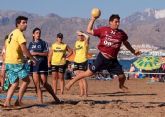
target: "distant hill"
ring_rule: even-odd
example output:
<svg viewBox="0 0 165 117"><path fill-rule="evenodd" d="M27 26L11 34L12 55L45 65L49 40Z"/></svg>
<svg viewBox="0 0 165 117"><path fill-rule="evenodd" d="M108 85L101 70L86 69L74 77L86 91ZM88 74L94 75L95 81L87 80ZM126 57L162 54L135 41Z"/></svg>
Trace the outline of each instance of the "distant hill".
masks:
<svg viewBox="0 0 165 117"><path fill-rule="evenodd" d="M24 15L28 17L29 18L27 30L25 34L28 40L29 41L30 41L32 37L31 38L33 28L38 27L42 29L42 38L45 39L50 45L54 40L55 38L57 33L60 32L64 34L64 41L70 45L72 47L76 39L76 30L79 30L86 31L87 24L89 20L89 19L80 18L78 17L68 18L64 18L52 13L47 15L48 16L39 16L38 14L34 14L25 12L11 11L0 11L0 47L3 43L3 40L6 34L8 34L15 26L15 18L19 15ZM147 43L153 45L160 46L164 46L165 40L165 32L164 34L165 28L165 19L164 10L147 9L143 12L137 12L121 20L121 28L126 31L129 37L130 42L133 44L140 44ZM96 21L95 27L103 26L108 24L108 19L100 19ZM91 37L91 47L95 47L98 42L98 39L94 37Z"/></svg>
<svg viewBox="0 0 165 117"><path fill-rule="evenodd" d="M127 33L128 33L130 42L134 44L139 44L146 43L157 46L163 46L164 48L165 38L165 32L164 34L165 28L165 9L160 10L152 9L147 9L143 12L137 12L123 19L122 22L124 28Z"/></svg>
<svg viewBox="0 0 165 117"><path fill-rule="evenodd" d="M33 28L37 27L41 28L42 32L42 38L46 40L49 44L53 42L55 40L56 34L60 32L64 34L64 41L70 45L73 46L74 43L76 39L76 31L79 30L86 31L87 23L89 19L85 19L76 17L70 18L63 18L55 14L49 14L46 16L40 16L36 14L27 13L27 12L8 11L0 11L0 44L2 45L5 35L9 33L15 26L15 18L19 15L23 15L28 17L29 18L28 23L28 27L26 33L25 31L25 35L29 42L32 38L32 32ZM91 47L96 45L96 44L98 40L93 37L91 37ZM106 23L108 22L104 20L100 20L96 22L96 26L100 25L104 25L104 21ZM95 40L97 41L92 41Z"/></svg>

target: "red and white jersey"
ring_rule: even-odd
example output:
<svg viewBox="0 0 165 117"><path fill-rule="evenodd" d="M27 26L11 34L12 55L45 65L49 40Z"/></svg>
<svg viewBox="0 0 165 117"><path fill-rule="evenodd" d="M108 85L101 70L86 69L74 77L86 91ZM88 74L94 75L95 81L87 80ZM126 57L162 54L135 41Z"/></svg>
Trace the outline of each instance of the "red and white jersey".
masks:
<svg viewBox="0 0 165 117"><path fill-rule="evenodd" d="M100 41L98 45L98 50L99 48L100 52L104 53L114 58L117 58L117 55L120 49L122 42L126 41L128 38L127 34L123 31L120 29L113 30L111 27L101 27L97 29L94 29L94 36L98 36L100 39Z"/></svg>

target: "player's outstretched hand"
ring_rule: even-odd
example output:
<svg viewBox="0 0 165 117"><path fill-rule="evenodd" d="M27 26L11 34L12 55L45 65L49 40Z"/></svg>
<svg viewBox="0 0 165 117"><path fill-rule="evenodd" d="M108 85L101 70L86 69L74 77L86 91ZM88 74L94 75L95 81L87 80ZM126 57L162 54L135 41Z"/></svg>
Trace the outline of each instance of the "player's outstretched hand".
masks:
<svg viewBox="0 0 165 117"><path fill-rule="evenodd" d="M134 55L138 56L141 55L141 51L137 50L135 50Z"/></svg>

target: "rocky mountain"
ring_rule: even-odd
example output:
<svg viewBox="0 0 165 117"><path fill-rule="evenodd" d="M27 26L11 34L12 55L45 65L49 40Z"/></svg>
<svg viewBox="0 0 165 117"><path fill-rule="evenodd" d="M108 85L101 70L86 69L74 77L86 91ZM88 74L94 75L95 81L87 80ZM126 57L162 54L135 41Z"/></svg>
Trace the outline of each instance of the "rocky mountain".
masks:
<svg viewBox="0 0 165 117"><path fill-rule="evenodd" d="M165 32L164 34L165 26L165 9L158 10L154 9L147 9L143 11L145 12L137 12L123 19L122 20L121 22L126 32L128 33L130 42L134 44L140 44L144 43L145 44L147 43L153 45L160 46L164 46L165 40Z"/></svg>
<svg viewBox="0 0 165 117"><path fill-rule="evenodd" d="M68 18L64 18L52 13L47 15L48 16L41 16L37 14L27 13L28 12L8 11L0 11L0 45L4 44L3 43L3 40L6 34L8 34L15 26L15 18L19 15L24 15L28 17L29 18L28 22L28 26L27 30L25 34L29 42L32 38L31 34L33 29L33 28L38 27L42 29L42 38L44 39L50 44L55 40L56 34L60 32L64 34L64 41L73 47L73 45L76 39L76 30L79 30L86 31L86 29L87 23L89 19L87 19L76 17ZM165 26L165 9L159 10L151 9L147 9L143 11L145 12L137 12L121 20L121 28L125 30L127 33L129 37L129 41L133 44L149 44L159 46L164 46L165 40L165 32L164 34ZM100 19L96 21L95 27L103 26L108 24L108 19ZM95 47L98 42L98 39L94 37L91 37L91 47Z"/></svg>
<svg viewBox="0 0 165 117"><path fill-rule="evenodd" d="M20 15L23 15L28 17L28 27L25 33L25 35L29 42L32 38L32 30L36 27L37 27L41 28L42 32L42 38L44 39L50 44L53 42L56 37L56 34L60 32L64 34L64 41L70 45L73 46L74 43L76 39L76 31L79 30L86 31L86 26L89 19L85 19L76 17L70 18L63 18L57 15L52 13L47 15L48 16L40 16L36 14L27 13L27 12L8 11L0 11L0 46L3 44L3 40L6 34L8 34L15 26L15 18ZM91 37L91 47L96 45L96 44L98 40L93 37ZM104 25L106 25L103 23L108 21L103 20L98 20L95 26Z"/></svg>

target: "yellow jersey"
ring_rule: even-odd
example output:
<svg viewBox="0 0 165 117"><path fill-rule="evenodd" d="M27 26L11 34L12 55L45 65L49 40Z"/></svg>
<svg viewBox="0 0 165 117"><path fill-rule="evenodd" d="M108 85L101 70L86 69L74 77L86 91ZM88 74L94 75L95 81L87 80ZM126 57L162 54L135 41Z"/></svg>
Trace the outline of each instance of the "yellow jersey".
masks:
<svg viewBox="0 0 165 117"><path fill-rule="evenodd" d="M51 60L51 64L54 65L62 65L66 64L66 56L65 58L66 53L67 45L63 43L59 44L56 43L52 44L51 48L53 51L52 59Z"/></svg>
<svg viewBox="0 0 165 117"><path fill-rule="evenodd" d="M12 31L8 36L8 37L5 42L6 51L5 54L5 63L14 64L18 64L23 62L23 53L20 46L22 43L26 42L25 36L24 36L23 32L22 32L18 29L16 29Z"/></svg>
<svg viewBox="0 0 165 117"><path fill-rule="evenodd" d="M76 41L75 46L75 55L74 62L79 63L81 63L87 61L88 45L88 43L87 45L85 41L78 41L80 40Z"/></svg>

